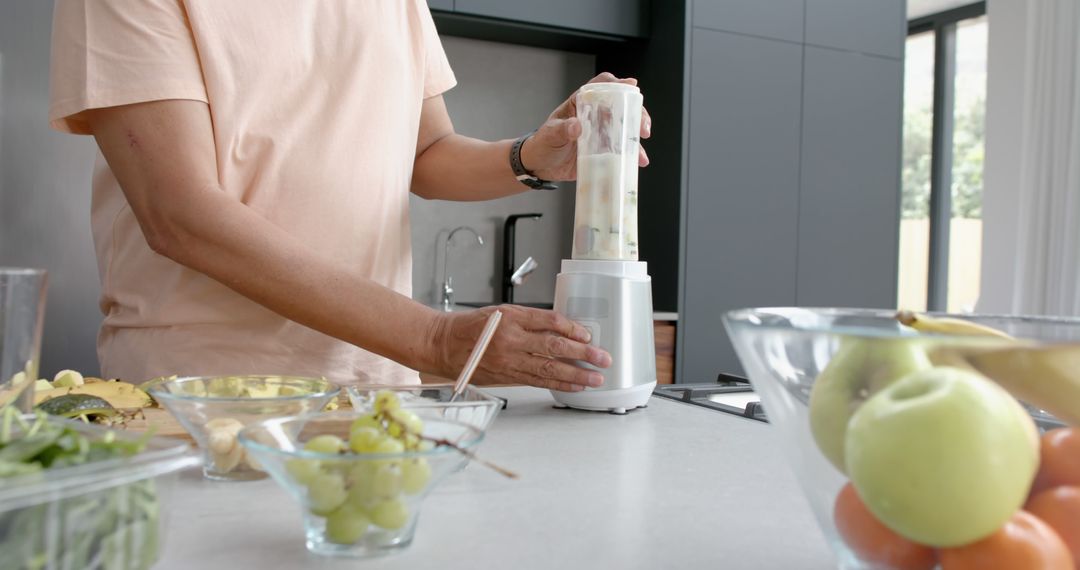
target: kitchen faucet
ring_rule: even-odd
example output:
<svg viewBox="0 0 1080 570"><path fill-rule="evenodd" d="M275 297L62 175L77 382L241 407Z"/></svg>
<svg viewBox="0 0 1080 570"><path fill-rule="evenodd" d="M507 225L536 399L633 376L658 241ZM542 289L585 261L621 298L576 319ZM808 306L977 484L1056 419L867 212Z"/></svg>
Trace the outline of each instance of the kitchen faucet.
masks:
<svg viewBox="0 0 1080 570"><path fill-rule="evenodd" d="M508 216L504 224L504 243L502 275L502 295L501 302L506 303L513 303L514 287L521 285L528 276L538 267L538 263L530 256L523 262L521 266L515 269L515 236L517 219L525 218L538 220L542 217L542 213L531 213L527 214L516 214Z"/></svg>
<svg viewBox="0 0 1080 570"><path fill-rule="evenodd" d="M463 230L471 232L475 235L477 243L482 246L484 243L482 236L474 229L468 226L460 226L451 231L448 235L444 244L444 265L442 295L442 303L444 311L450 311L453 305L453 299L452 276L448 276L449 258L449 247L454 236L458 231Z"/></svg>

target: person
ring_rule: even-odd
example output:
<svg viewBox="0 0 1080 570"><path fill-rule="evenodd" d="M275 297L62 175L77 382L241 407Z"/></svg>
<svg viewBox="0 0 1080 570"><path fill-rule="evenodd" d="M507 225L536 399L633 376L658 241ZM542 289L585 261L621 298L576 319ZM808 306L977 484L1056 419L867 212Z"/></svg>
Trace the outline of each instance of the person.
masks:
<svg viewBox="0 0 1080 570"><path fill-rule="evenodd" d="M286 0L56 0L53 26L49 123L60 131L93 136L100 151L93 175L91 223L102 288L98 351L103 375L139 382L158 376L258 373L320 375L345 382L412 383L419 371L452 378L460 371L491 309L443 314L410 299L411 261L408 194L440 200L489 200L528 191L541 180L571 180L575 177L576 138L581 132L571 95L525 140L482 141L456 134L441 95L456 84L425 0L301 1ZM610 355L590 344L587 330L554 312L503 305L503 319L474 378L574 391L603 383L595 368L610 365ZM510 157L518 141L518 169L528 172L518 179ZM637 82L602 73L592 81ZM651 126L646 113L640 136L648 138Z"/></svg>

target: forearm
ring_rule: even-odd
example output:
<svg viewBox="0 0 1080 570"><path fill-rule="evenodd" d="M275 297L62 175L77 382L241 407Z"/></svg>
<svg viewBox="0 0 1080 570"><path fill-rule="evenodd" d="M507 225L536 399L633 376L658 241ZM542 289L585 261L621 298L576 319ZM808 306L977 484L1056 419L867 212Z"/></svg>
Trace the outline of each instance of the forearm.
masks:
<svg viewBox="0 0 1080 570"><path fill-rule="evenodd" d="M166 216L156 220L148 238L159 252L184 265L211 277L250 299L287 318L419 370L431 370L434 366L431 342L435 320L435 312L324 257L244 205L214 187L209 187L181 200L169 200Z"/></svg>
<svg viewBox="0 0 1080 570"><path fill-rule="evenodd" d="M456 134L448 134L430 145L416 158L412 182L412 192L424 198L463 201L474 201L495 199L527 191L528 187L519 182L515 177L509 164L509 155L513 140L488 142Z"/></svg>

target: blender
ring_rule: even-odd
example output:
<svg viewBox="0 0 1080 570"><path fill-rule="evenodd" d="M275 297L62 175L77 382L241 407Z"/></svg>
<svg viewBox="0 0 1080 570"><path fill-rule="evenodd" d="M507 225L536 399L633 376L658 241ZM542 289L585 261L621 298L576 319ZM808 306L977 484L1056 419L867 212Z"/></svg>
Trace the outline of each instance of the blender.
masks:
<svg viewBox="0 0 1080 570"><path fill-rule="evenodd" d="M556 280L554 310L579 323L591 332L591 344L607 350L612 356L612 366L603 370L604 384L578 392L551 391L558 406L623 414L646 404L656 384L655 348L653 333L651 282L645 262L638 260L637 204L639 136L643 99L638 87L617 83L591 83L582 87L576 97L577 114L582 126L577 148L577 187L572 259L563 260ZM596 369L586 363L578 362L579 366Z"/></svg>

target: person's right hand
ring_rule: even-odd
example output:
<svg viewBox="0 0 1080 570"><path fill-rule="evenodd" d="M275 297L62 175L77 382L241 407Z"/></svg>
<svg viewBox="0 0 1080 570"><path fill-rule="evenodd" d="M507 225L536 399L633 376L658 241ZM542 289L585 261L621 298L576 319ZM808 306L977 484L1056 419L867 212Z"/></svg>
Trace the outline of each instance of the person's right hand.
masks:
<svg viewBox="0 0 1080 570"><path fill-rule="evenodd" d="M522 383L538 387L563 391L577 391L601 385L604 377L599 373L563 361L583 361L600 368L610 367L611 357L607 352L588 344L590 334L584 327L553 311L534 309L513 305L503 305L464 312L442 313L437 319L433 336L436 362L434 372L444 377L455 378L463 368L491 313L497 309L503 313L500 323L473 377L481 381Z"/></svg>

